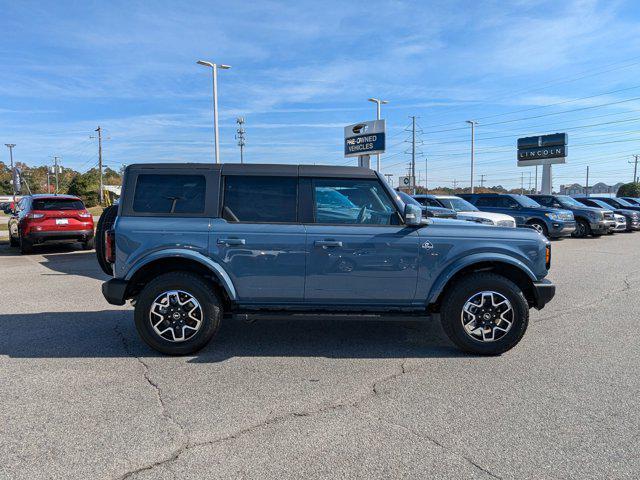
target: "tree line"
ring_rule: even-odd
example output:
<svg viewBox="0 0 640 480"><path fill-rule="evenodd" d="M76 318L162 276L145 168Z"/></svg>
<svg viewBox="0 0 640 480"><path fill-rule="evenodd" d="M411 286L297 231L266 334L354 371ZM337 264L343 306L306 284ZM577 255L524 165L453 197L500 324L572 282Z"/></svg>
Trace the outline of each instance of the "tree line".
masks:
<svg viewBox="0 0 640 480"><path fill-rule="evenodd" d="M58 193L75 195L81 198L88 207L96 206L99 201L99 188L100 182L99 171L96 167L82 173L67 167L61 167L58 176ZM15 166L21 171L21 189L20 194L37 193L55 193L55 174L49 173L49 188L47 188L47 172L50 167L46 165L31 167L19 161ZM9 166L0 160L0 195L10 195L12 191L12 173ZM121 185L123 174L107 167L103 169L103 185Z"/></svg>

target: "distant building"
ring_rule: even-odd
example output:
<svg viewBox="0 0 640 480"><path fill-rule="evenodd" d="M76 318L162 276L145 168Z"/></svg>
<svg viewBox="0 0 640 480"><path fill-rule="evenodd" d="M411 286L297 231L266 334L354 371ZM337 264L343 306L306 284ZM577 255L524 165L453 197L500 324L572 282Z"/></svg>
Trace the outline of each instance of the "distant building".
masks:
<svg viewBox="0 0 640 480"><path fill-rule="evenodd" d="M615 195L624 182L619 182L613 185L608 185L602 182L599 182L589 187L589 194L608 195ZM560 185L560 194L573 196L586 194L585 187L577 183L566 185Z"/></svg>

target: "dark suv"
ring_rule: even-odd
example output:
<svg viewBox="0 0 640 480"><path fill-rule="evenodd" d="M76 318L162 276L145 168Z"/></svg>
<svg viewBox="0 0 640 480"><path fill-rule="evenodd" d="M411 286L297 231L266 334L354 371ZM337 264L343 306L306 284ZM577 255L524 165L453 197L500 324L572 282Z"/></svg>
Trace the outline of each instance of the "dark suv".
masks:
<svg viewBox="0 0 640 480"><path fill-rule="evenodd" d="M517 226L532 228L549 238L557 238L571 235L577 227L572 211L562 209L544 207L527 196L514 194L498 194L489 193L485 194L458 194L482 211L501 213L509 215L515 218Z"/></svg>
<svg viewBox="0 0 640 480"><path fill-rule="evenodd" d="M564 209L572 211L577 225L574 234L575 237L598 236L609 233L615 226L615 218L612 210L600 207L588 206L567 195L547 195L540 194L527 196L544 206L553 208Z"/></svg>
<svg viewBox="0 0 640 480"><path fill-rule="evenodd" d="M575 199L584 205L609 209L611 209L616 214L625 216L626 222L626 231L635 231L640 230L640 211L634 209L630 209L626 207L618 208L600 199L591 197L579 197Z"/></svg>
<svg viewBox="0 0 640 480"><path fill-rule="evenodd" d="M203 347L215 333L224 315L323 315L408 316L426 317L439 312L444 331L459 348L479 354L500 354L518 343L527 328L529 308L541 308L554 296L555 286L545 279L550 265L551 243L533 231L479 225L464 221L432 218L423 219L420 206L403 203L379 173L364 168L299 165L177 164L144 164L127 166L119 207L105 210L96 234L105 240L104 248L96 248L102 267L114 277L102 286L107 302L121 306L128 299L135 301L135 324L142 339L158 351L170 354L189 354Z"/></svg>

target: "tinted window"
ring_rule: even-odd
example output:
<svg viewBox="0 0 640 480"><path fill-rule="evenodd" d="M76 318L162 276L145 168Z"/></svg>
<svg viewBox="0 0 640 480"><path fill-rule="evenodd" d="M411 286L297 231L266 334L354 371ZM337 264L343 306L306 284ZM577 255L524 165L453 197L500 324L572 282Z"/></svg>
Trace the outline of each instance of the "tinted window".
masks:
<svg viewBox="0 0 640 480"><path fill-rule="evenodd" d="M147 213L178 213L195 214L204 212L205 200L205 177L201 175L177 175L155 174L141 174L137 178L133 207L134 212Z"/></svg>
<svg viewBox="0 0 640 480"><path fill-rule="evenodd" d="M314 207L314 217L316 223L338 224L367 224L388 225L397 222L396 211L390 199L378 181L370 180L317 179L313 181Z"/></svg>
<svg viewBox="0 0 640 480"><path fill-rule="evenodd" d="M297 178L289 177L232 176L226 176L225 181L223 205L223 216L227 221L236 222L277 223L293 223L297 221Z"/></svg>
<svg viewBox="0 0 640 480"><path fill-rule="evenodd" d="M442 204L445 207L459 212L478 211L478 208L473 205L465 200L461 198L455 197L450 198L444 197L446 198L439 198L439 200Z"/></svg>
<svg viewBox="0 0 640 480"><path fill-rule="evenodd" d="M539 203L532 199L528 197L521 195L517 195L515 200L511 197L505 197L503 198L507 198L512 202L516 202L525 207L532 208L537 208L541 206Z"/></svg>
<svg viewBox="0 0 640 480"><path fill-rule="evenodd" d="M551 207L554 202L552 197L537 196L534 200L541 205Z"/></svg>
<svg viewBox="0 0 640 480"><path fill-rule="evenodd" d="M493 207L498 206L498 201L499 197L479 197L476 202L476 206L481 207Z"/></svg>
<svg viewBox="0 0 640 480"><path fill-rule="evenodd" d="M49 198L44 199L33 199L31 210L42 210L46 211L57 210L84 210L85 208L83 202L77 199Z"/></svg>

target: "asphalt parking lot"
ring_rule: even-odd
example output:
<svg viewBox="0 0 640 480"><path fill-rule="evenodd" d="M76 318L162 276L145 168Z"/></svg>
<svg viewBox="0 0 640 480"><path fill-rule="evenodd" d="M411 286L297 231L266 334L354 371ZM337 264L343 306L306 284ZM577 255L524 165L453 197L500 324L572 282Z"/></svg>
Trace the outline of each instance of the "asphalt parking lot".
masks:
<svg viewBox="0 0 640 480"><path fill-rule="evenodd" d="M0 330L0 395L1 401L0 478L43 479L367 478L637 478L640 470L640 332L638 327L640 280L640 233L581 240L568 239L554 242L551 278L558 286L557 298L541 312L533 311L531 325L520 346L498 358L463 356L449 343L436 322L291 321L225 322L218 337L195 357L175 358L160 356L142 344L134 330L131 308L107 305L99 291L103 276L92 253L69 247L47 247L30 256L20 256L5 243L0 244Z"/></svg>

